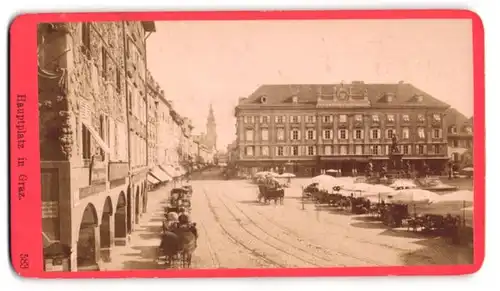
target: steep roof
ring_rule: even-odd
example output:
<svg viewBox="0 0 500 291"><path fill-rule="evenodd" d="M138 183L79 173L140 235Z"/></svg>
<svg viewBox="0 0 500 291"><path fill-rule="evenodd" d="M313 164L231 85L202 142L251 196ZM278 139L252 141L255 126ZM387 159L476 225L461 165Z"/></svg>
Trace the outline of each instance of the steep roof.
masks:
<svg viewBox="0 0 500 291"><path fill-rule="evenodd" d="M445 114L445 121L448 127L455 125L460 133L464 131L466 126L472 126L473 124L473 117L468 118L463 114L456 109L454 108L450 108L446 110Z"/></svg>
<svg viewBox="0 0 500 291"><path fill-rule="evenodd" d="M381 84L358 82L343 84L272 84L262 85L246 98L240 100L239 104L240 106L261 104L261 98L265 96L267 105L286 105L293 102L293 97L298 96L297 104L312 105L317 104L318 96L323 100L327 100L333 96L334 92L344 89L348 92L356 92L361 99L366 94L368 100L372 106L399 106L408 104L418 104L422 106L447 108L449 105L408 83ZM387 95L393 95L391 102L387 102ZM417 96L422 96L422 100L418 103Z"/></svg>

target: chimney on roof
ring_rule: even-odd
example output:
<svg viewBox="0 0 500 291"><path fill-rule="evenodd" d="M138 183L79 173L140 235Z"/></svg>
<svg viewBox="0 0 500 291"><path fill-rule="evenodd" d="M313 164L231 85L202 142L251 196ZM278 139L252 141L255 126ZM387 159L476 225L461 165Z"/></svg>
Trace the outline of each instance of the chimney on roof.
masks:
<svg viewBox="0 0 500 291"><path fill-rule="evenodd" d="M404 84L404 82L405 81L401 80L397 83L400 84Z"/></svg>

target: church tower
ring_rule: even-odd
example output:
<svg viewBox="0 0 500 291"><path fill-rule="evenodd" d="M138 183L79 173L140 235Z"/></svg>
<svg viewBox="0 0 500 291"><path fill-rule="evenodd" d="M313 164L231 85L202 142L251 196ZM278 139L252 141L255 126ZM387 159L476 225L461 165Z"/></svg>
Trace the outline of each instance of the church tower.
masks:
<svg viewBox="0 0 500 291"><path fill-rule="evenodd" d="M217 147L217 140L216 125L212 104L210 104L209 112L207 120L206 129L206 145L210 148L216 149Z"/></svg>

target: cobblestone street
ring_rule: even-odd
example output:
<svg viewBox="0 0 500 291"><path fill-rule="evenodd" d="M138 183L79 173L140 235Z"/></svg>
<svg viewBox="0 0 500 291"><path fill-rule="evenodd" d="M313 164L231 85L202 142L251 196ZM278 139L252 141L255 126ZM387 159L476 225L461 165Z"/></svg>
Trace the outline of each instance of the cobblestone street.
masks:
<svg viewBox="0 0 500 291"><path fill-rule="evenodd" d="M193 268L323 267L328 266L381 266L398 265L463 264L472 262L472 250L465 247L452 246L442 238L432 237L417 233L409 232L404 229L391 230L366 216L361 216L335 210L325 206L318 206L306 202L303 206L300 197L300 178L287 190L284 205L266 205L256 202L257 187L247 181L238 180L234 181L203 180L193 181L193 201L192 220L197 222L200 235L198 246L193 258ZM128 246L114 248L111 263L106 264L105 269L152 269L163 268L156 260L162 221L164 201L170 188L166 187L150 193L149 209L132 235Z"/></svg>

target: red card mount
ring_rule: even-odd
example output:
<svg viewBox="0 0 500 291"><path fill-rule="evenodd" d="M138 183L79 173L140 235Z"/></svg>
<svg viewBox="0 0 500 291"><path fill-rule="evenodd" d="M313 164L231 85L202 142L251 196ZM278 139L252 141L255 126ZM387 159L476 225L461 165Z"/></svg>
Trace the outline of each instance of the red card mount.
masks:
<svg viewBox="0 0 500 291"><path fill-rule="evenodd" d="M482 22L476 13L464 10L347 10L343 11L272 11L85 13L20 14L13 22L10 31L10 154L11 258L14 269L20 276L46 278L200 277L255 277L426 275L471 274L481 267L484 257L485 164L484 81L484 34ZM144 68L131 61L147 53L145 48L137 44L156 29L154 23L159 21L306 20L330 20L434 19L451 20L470 20L472 24L474 107L473 138L473 177L474 193L473 230L473 260L467 264L445 265L395 265L379 263L369 258L360 258L344 250L342 244L315 253L311 247L322 242L312 226L293 230L281 235L272 232L285 232L287 221L282 221L266 208L253 209L254 217L245 211L259 206L237 204L230 195L212 195L202 181L190 181L190 177L222 169L227 160L210 152L210 136L202 140L185 137L192 150L188 153L176 145L171 152L187 159L168 165L157 162L158 142L163 136L160 129L150 127L161 122L157 114L154 123L150 118L151 105L160 104L165 95L159 86L149 84L153 78L144 59ZM241 190L246 181L236 180L235 184L225 180L223 188L256 192L260 189L265 200L277 198L276 211L292 211L296 219L309 219L317 214L303 197L296 201L286 197L292 187L284 189L284 205L279 205L281 184L273 184L267 180L253 190ZM161 233L172 225L178 228L171 232L176 242L199 236L191 268L150 267L169 247L160 248L170 237ZM223 245L234 246L264 266L245 265L235 268L227 267L219 252ZM182 214L173 225L167 216L156 217L158 209L179 212L178 201L197 223L181 234ZM278 176L294 170L299 176L305 168L289 157L282 165L267 167L270 176ZM258 117L273 101L272 92L255 97L261 111L239 105L238 112L253 112ZM336 84L332 104L356 99L355 89L343 89L344 84ZM115 26L115 35L95 34L92 22ZM302 88L289 94L290 106L300 106ZM185 124L181 132L192 128L178 113L166 112L178 124ZM360 248L370 243L371 236L353 241ZM371 100L369 89L360 93L359 102ZM268 117L263 115L253 121L263 129ZM41 60L40 43L52 41ZM346 214L335 223L350 227ZM217 243L210 232L216 232L226 240ZM134 240L150 241L148 245L134 246ZM87 58L80 67L73 65L77 58ZM92 40L96 35L105 40L101 46ZM207 162L201 153L212 153L211 162ZM290 152L294 151L294 136L290 134ZM201 213L211 217L210 222L197 217ZM203 255L211 262L201 269ZM391 156L399 154L397 140ZM279 147L269 155L281 156ZM122 269L112 268L117 261L121 262ZM158 233L152 238L146 236L147 231ZM378 239L374 252L384 244ZM118 131L124 133L125 139L120 141ZM327 176L324 170L311 172ZM331 267L323 267L326 261L331 261ZM187 242L182 249L190 253ZM100 110L107 113L105 118L99 115ZM119 153L124 143L124 157ZM272 125L280 118L268 120ZM320 122L320 118L303 122ZM338 200L347 201L355 201L345 197ZM320 140L313 133L311 140ZM339 131L352 129L347 125ZM96 110L99 101L103 107ZM218 166L205 166L219 162ZM173 112L172 104L166 105ZM210 107L214 127L213 111Z"/></svg>

